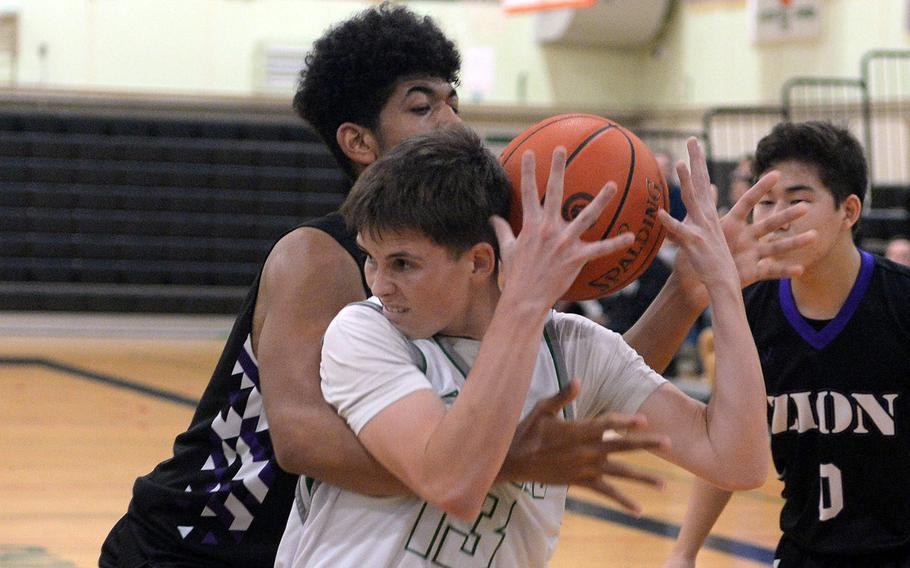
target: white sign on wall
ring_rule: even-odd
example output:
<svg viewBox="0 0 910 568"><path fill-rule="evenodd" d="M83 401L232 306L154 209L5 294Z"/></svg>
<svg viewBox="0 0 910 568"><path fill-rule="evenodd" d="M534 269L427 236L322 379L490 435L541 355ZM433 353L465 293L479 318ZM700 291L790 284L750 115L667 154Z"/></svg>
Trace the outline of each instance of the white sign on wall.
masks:
<svg viewBox="0 0 910 568"><path fill-rule="evenodd" d="M777 43L794 40L807 40L814 39L820 36L822 29L822 0L748 0L747 7L751 40L757 44Z"/></svg>
<svg viewBox="0 0 910 568"><path fill-rule="evenodd" d="M501 0L501 4L507 13L519 13L570 8L585 8L590 7L597 3L597 0Z"/></svg>

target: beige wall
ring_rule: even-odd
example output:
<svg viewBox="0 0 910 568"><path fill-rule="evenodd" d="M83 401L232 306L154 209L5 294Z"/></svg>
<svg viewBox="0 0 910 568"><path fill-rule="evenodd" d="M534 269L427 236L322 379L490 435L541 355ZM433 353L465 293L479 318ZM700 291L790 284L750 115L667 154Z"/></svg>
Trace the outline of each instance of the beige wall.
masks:
<svg viewBox="0 0 910 568"><path fill-rule="evenodd" d="M505 16L494 2L445 2L424 0L407 3L419 12L431 13L463 49L488 48L494 52L495 85L485 104L605 108L680 107L776 103L782 83L793 75L830 75L858 77L861 55L873 48L910 48L905 0L821 0L825 11L822 37L813 41L763 47L752 46L747 36L746 1L682 3L664 37L656 46L630 51L597 48L541 47L533 41L533 16ZM328 26L373 2L345 0L0 0L0 8L14 8L20 15L20 51L18 79L19 85L69 89L219 94L245 96L255 94L256 53L264 40L306 46ZM41 44L48 46L45 60L38 57ZM521 77L526 77L525 97L520 96Z"/></svg>

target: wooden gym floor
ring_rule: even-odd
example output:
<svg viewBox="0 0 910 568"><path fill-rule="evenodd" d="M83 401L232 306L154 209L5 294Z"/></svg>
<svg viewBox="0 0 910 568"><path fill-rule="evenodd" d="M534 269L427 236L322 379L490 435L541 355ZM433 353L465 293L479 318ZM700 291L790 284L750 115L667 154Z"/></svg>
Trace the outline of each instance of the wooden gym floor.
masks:
<svg viewBox="0 0 910 568"><path fill-rule="evenodd" d="M223 318L35 315L3 313L0 317L0 445L4 458L0 479L0 568L85 568L96 566L100 544L115 521L125 512L134 479L170 455L172 439L188 425L197 400L218 357L232 320ZM643 518L632 518L607 501L583 490L572 489L559 545L551 567L563 568L660 566L669 551L691 487L691 475L648 454L630 454L620 459L662 475L668 484L659 492L628 484L620 484L645 505ZM779 483L771 472L764 488L735 495L714 530L710 544L699 556L699 568L768 566L779 534L777 517L781 504Z"/></svg>

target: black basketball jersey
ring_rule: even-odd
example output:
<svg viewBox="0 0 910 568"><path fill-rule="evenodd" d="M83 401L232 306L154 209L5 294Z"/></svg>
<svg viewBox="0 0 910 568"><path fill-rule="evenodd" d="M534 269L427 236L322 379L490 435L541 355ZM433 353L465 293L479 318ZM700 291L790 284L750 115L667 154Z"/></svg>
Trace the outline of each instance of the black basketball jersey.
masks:
<svg viewBox="0 0 910 568"><path fill-rule="evenodd" d="M142 530L145 540L152 543L169 558L178 559L185 565L206 566L271 567L292 506L297 476L282 471L275 459L259 387L258 365L251 348L252 319L259 287L260 272L250 290L188 429L175 439L173 457L157 466L151 473L136 480L128 514L129 520ZM354 257L363 272L363 254L355 245L354 234L346 230L340 214L333 214L300 225L316 228L329 234Z"/></svg>
<svg viewBox="0 0 910 568"><path fill-rule="evenodd" d="M828 553L868 553L910 544L910 269L862 251L861 269L850 294L835 319L822 323L803 319L795 304L789 280L761 282L747 288L744 294L749 322L757 345L766 384L773 461L784 484L785 503L779 521L785 535L809 551Z"/></svg>

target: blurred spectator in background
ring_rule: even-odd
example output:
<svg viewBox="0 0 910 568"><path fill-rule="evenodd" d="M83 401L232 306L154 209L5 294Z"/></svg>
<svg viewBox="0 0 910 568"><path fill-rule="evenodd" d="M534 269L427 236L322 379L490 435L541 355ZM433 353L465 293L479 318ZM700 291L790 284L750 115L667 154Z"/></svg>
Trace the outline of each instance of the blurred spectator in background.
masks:
<svg viewBox="0 0 910 568"><path fill-rule="evenodd" d="M686 209L681 196L681 191L678 179L675 172L675 165L676 161L671 153L663 149L659 149L654 152L655 158L662 173L667 183L669 195L669 212L673 218L682 221L686 215Z"/></svg>
<svg viewBox="0 0 910 568"><path fill-rule="evenodd" d="M753 172L753 158L749 155L740 160L731 173L727 194L730 206L736 203L742 196L753 184L754 175Z"/></svg>
<svg viewBox="0 0 910 568"><path fill-rule="evenodd" d="M905 265L910 266L910 240L903 236L896 236L889 240L886 247L884 257L890 260Z"/></svg>

